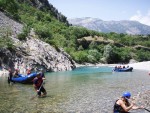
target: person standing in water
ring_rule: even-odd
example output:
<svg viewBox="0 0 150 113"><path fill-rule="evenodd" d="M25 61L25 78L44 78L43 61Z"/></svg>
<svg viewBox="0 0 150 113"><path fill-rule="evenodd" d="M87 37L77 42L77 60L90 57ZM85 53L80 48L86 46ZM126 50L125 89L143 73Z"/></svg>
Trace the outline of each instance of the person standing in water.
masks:
<svg viewBox="0 0 150 113"><path fill-rule="evenodd" d="M43 76L42 78L41 73L36 74L38 75L33 79L33 86L36 91L38 96L41 97L47 96L46 95L47 93L43 85L44 81L43 80ZM41 94L42 93L44 94Z"/></svg>
<svg viewBox="0 0 150 113"><path fill-rule="evenodd" d="M7 70L9 71L8 80L8 84L14 83L16 82L12 81L13 74L12 69Z"/></svg>

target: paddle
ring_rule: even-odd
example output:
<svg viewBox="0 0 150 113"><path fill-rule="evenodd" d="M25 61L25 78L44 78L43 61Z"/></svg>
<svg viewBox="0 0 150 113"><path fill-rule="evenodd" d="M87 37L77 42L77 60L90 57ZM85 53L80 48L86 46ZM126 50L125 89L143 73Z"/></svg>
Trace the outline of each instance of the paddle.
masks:
<svg viewBox="0 0 150 113"><path fill-rule="evenodd" d="M150 110L149 110L145 108L142 108L145 110L149 112L150 112Z"/></svg>
<svg viewBox="0 0 150 113"><path fill-rule="evenodd" d="M138 97L139 99L140 91L136 97L136 102L137 100ZM140 108L145 110L149 112L150 112L150 110L149 110L145 108Z"/></svg>
<svg viewBox="0 0 150 113"><path fill-rule="evenodd" d="M43 81L39 89L38 88L38 93L43 85L44 81Z"/></svg>
<svg viewBox="0 0 150 113"><path fill-rule="evenodd" d="M39 92L40 90L43 85L44 81L43 81L39 89L38 90ZM36 96L32 97L31 100L32 100L39 94L36 94Z"/></svg>

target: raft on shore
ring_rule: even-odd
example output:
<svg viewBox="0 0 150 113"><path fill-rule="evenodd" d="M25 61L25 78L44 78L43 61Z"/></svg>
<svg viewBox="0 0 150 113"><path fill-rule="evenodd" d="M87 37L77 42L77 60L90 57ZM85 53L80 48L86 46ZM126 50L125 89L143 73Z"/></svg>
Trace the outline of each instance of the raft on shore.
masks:
<svg viewBox="0 0 150 113"><path fill-rule="evenodd" d="M37 75L37 73L32 73L28 75L19 74L17 78L13 77L12 76L12 81L20 83L29 84L27 83L32 83L32 81Z"/></svg>

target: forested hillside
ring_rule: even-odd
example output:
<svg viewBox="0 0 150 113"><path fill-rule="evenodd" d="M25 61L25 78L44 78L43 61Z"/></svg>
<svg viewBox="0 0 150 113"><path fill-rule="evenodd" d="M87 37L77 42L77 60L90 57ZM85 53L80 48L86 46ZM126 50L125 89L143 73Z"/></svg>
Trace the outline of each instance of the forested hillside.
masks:
<svg viewBox="0 0 150 113"><path fill-rule="evenodd" d="M22 41L26 41L26 37L28 36L29 31L33 28L38 36L39 37L35 37L49 44L54 46L57 50L58 51L62 48L68 53L69 53L74 60L79 63L86 63L84 62L93 63L119 63L117 62L127 63L131 60L129 59L134 59L138 61L146 61L150 60L150 36L136 35L119 34L111 32L112 33L104 33L86 29L86 28L79 27L75 27L68 24L67 17L66 17L60 13L58 11L52 4L49 4L47 0L0 0L0 10L5 13L16 21L20 22L24 25L23 32L18 35L17 36L18 39ZM1 46L2 47L3 43L6 43L7 47L11 48L12 49L13 48L12 44L11 44L4 40L3 41L4 37L8 37L11 33L10 29L5 29L5 31L7 31L7 35L1 35L0 47ZM2 29L1 32L3 32ZM10 33L8 33L9 30Z"/></svg>

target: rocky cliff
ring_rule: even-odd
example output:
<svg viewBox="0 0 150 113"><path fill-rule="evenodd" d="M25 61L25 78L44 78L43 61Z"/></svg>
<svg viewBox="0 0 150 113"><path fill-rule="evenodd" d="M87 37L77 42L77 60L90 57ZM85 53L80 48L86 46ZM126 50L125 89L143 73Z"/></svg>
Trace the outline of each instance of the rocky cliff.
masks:
<svg viewBox="0 0 150 113"><path fill-rule="evenodd" d="M56 50L55 48L48 44L40 40L36 34L35 33L33 29L31 29L30 33L29 33L27 38L26 41L22 41L18 40L17 35L22 32L23 26L22 24L17 22L13 20L7 16L2 12L0 12L0 24L1 28L0 33L0 38L5 35L8 35L12 40L15 47L15 49L14 50L10 50L2 47L1 49L0 47L0 65L6 68L6 69L10 68L15 69L15 68L20 69L21 73L25 73L26 69L30 68L34 70L42 68L46 70L47 71L62 71L71 70L75 68L75 63L67 53L63 51L63 49Z"/></svg>

